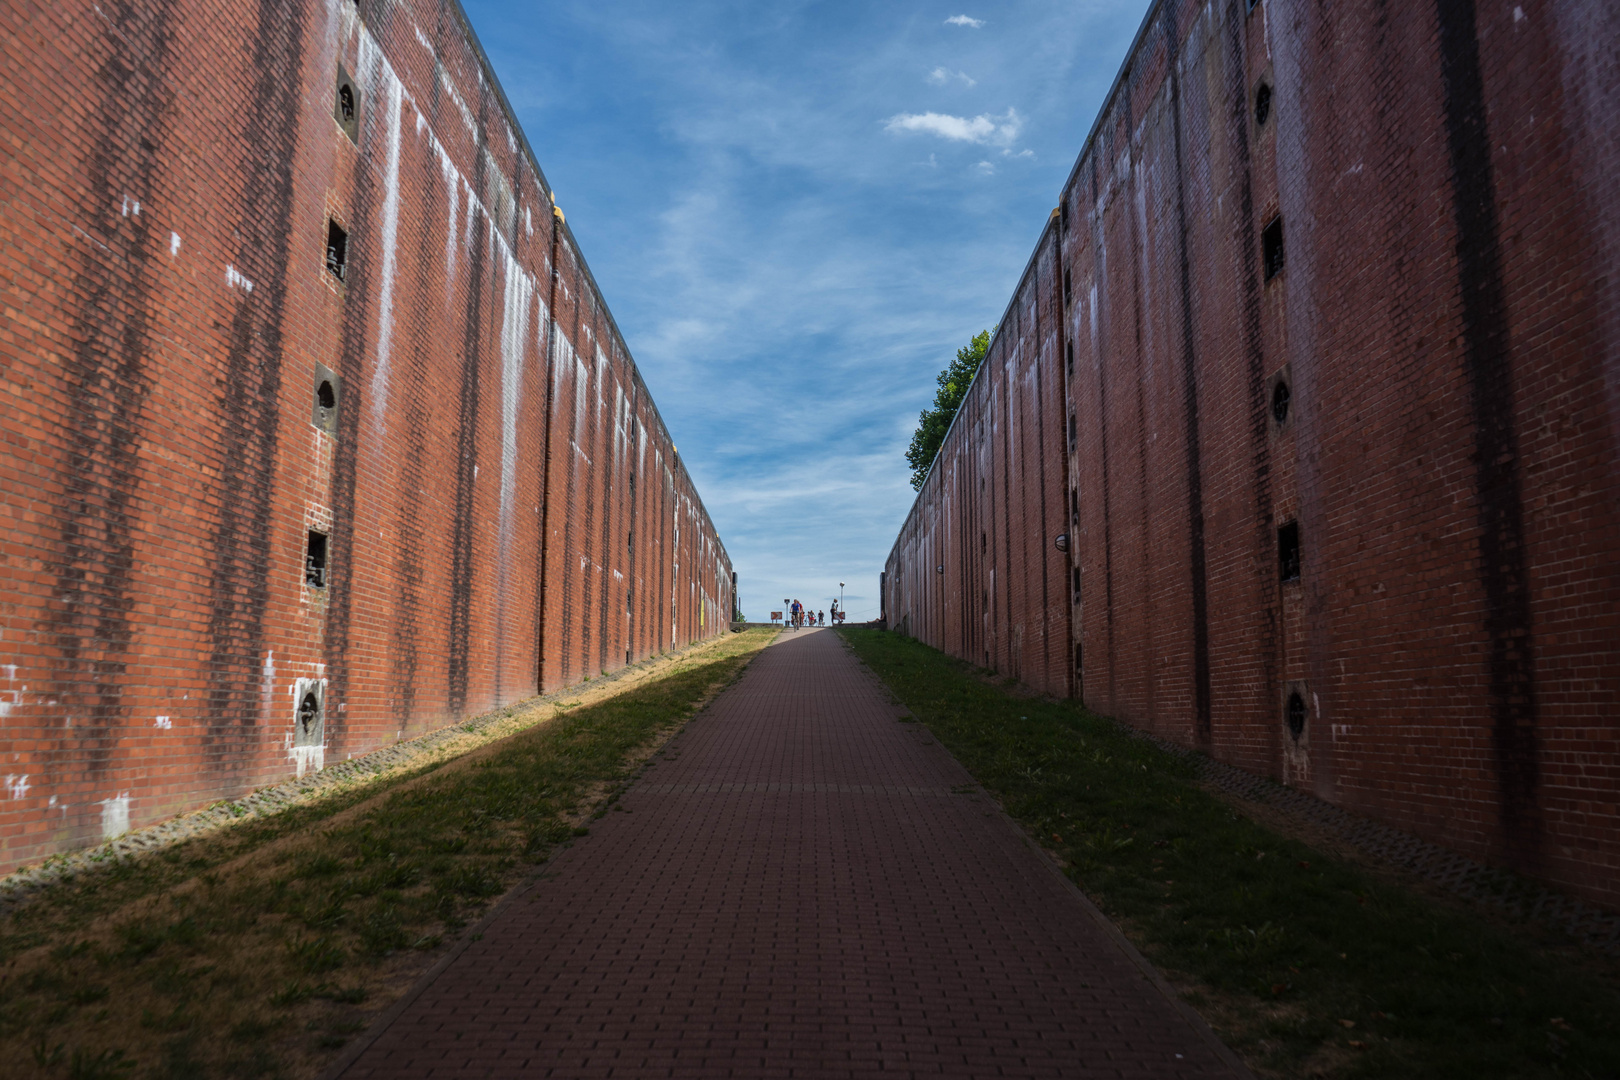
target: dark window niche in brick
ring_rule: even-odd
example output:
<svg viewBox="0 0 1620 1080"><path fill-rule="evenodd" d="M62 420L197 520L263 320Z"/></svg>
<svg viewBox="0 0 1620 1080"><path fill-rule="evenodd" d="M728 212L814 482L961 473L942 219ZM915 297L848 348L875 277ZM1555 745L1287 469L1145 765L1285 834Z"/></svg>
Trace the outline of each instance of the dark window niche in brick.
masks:
<svg viewBox="0 0 1620 1080"><path fill-rule="evenodd" d="M336 435L338 430L338 412L341 395L341 379L325 365L315 364L314 387L311 422L315 427L331 435Z"/></svg>
<svg viewBox="0 0 1620 1080"><path fill-rule="evenodd" d="M299 680L298 685L301 692L296 699L294 742L295 747L310 747L324 745L324 685L317 680Z"/></svg>
<svg viewBox="0 0 1620 1080"><path fill-rule="evenodd" d="M1262 234L1262 251L1264 274L1265 279L1269 281L1278 275L1284 268L1284 247L1282 218L1279 216L1272 219L1265 227Z"/></svg>
<svg viewBox="0 0 1620 1080"><path fill-rule="evenodd" d="M1064 233L1068 232L1069 224L1069 205L1066 197L1060 204L1060 230Z"/></svg>
<svg viewBox="0 0 1620 1080"><path fill-rule="evenodd" d="M1301 573L1300 536L1298 521L1281 525L1278 530L1278 562L1280 579L1285 582L1300 580Z"/></svg>
<svg viewBox="0 0 1620 1080"><path fill-rule="evenodd" d="M1069 377L1073 377L1074 367L1074 354L1072 342L1067 342L1065 349L1065 361L1066 373Z"/></svg>
<svg viewBox="0 0 1620 1080"><path fill-rule="evenodd" d="M305 580L308 585L317 588L324 588L328 585L329 571L328 559L329 543L329 534L309 529L306 553L305 568Z"/></svg>
<svg viewBox="0 0 1620 1080"><path fill-rule="evenodd" d="M1289 694L1284 709L1285 714L1284 719L1293 740L1297 742L1303 735L1308 714L1308 710L1303 693L1298 689L1292 689Z"/></svg>
<svg viewBox="0 0 1620 1080"><path fill-rule="evenodd" d="M1269 84L1262 81L1258 86L1255 92L1254 105L1254 114L1257 127L1264 127L1269 119L1273 97L1273 90Z"/></svg>
<svg viewBox="0 0 1620 1080"><path fill-rule="evenodd" d="M1075 413L1070 413L1068 420L1068 447L1071 452L1075 450L1077 445L1077 423Z"/></svg>
<svg viewBox="0 0 1620 1080"><path fill-rule="evenodd" d="M1071 524L1078 525L1080 512L1078 494L1077 490L1071 489Z"/></svg>
<svg viewBox="0 0 1620 1080"><path fill-rule="evenodd" d="M298 715L299 732L306 740L312 735L321 718L321 704L316 693L310 691L305 694L299 706Z"/></svg>
<svg viewBox="0 0 1620 1080"><path fill-rule="evenodd" d="M1072 303L1072 272L1066 268L1063 275L1063 295L1064 303L1066 307Z"/></svg>
<svg viewBox="0 0 1620 1080"><path fill-rule="evenodd" d="M1279 434L1287 428L1295 411L1295 404L1290 371L1290 365L1285 365L1268 377L1265 390L1265 407L1272 433Z"/></svg>
<svg viewBox="0 0 1620 1080"><path fill-rule="evenodd" d="M347 232L333 220L329 220L329 225L326 252L326 269L341 282L346 281L347 263Z"/></svg>
<svg viewBox="0 0 1620 1080"><path fill-rule="evenodd" d="M343 67L338 66L334 101L334 119L352 143L358 143L359 117L359 93L353 81Z"/></svg>
<svg viewBox="0 0 1620 1080"><path fill-rule="evenodd" d="M1072 589L1074 602L1078 603L1080 598L1081 590L1081 575L1079 567L1072 567Z"/></svg>

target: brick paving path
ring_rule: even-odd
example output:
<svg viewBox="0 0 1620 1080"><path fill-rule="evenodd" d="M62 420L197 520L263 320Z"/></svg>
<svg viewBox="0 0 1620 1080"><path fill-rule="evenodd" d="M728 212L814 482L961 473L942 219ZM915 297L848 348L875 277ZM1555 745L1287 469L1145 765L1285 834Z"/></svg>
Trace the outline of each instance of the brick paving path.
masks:
<svg viewBox="0 0 1620 1080"><path fill-rule="evenodd" d="M1189 1012L1172 1002L1118 935L972 784L968 775L919 725L902 724L877 683L830 632L785 634L753 662L742 679L687 728L621 800L629 813L611 813L483 925L483 935L432 973L366 1036L332 1075L362 1077L1240 1077L1248 1075Z"/></svg>

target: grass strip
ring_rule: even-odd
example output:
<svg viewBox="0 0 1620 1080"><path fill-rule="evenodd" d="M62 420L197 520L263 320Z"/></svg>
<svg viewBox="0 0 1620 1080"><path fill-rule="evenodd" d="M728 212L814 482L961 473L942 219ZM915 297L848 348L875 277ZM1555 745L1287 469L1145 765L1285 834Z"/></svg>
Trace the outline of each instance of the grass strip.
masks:
<svg viewBox="0 0 1620 1080"><path fill-rule="evenodd" d="M1530 928L1514 928L1426 896L1266 827L1198 783L1196 760L1166 752L1073 702L1029 698L992 683L985 672L897 634L854 629L839 632L904 705L1039 842L1058 855L1066 870L1259 1075L1271 1077L1620 1077L1620 994L1609 970L1572 963L1535 940Z"/></svg>
<svg viewBox="0 0 1620 1080"><path fill-rule="evenodd" d="M736 676L776 631L754 630L733 636L657 678L446 763L436 762L399 777L73 878L0 921L0 1060L5 1074L83 1080L106 1078L292 1077L313 1075L430 965L440 944L463 929L479 910L528 876L556 848L587 832L589 819L607 811L652 750Z"/></svg>

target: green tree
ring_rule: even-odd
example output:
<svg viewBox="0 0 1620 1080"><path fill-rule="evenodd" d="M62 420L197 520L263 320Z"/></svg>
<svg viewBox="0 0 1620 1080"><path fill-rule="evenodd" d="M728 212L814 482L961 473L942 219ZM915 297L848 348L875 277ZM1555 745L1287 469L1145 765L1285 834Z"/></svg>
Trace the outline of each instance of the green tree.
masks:
<svg viewBox="0 0 1620 1080"><path fill-rule="evenodd" d="M958 350L955 359L937 375L938 388L932 407L921 412L918 425L906 453L906 459L912 470L911 482L914 489L920 489L957 411L987 351L994 328L990 328L973 337L968 345Z"/></svg>

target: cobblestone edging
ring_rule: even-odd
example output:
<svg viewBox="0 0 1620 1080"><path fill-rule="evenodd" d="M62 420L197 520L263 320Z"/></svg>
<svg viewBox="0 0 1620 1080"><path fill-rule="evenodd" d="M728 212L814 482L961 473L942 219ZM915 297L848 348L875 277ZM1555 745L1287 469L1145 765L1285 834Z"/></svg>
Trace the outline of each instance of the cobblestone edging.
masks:
<svg viewBox="0 0 1620 1080"><path fill-rule="evenodd" d="M1361 816L1303 792L1121 724L1124 729L1170 753L1195 760L1204 781L1229 794L1276 809L1329 833L1332 837L1401 870L1412 873L1460 897L1490 907L1513 917L1538 921L1557 927L1585 946L1611 955L1620 955L1620 914L1610 913L1550 889L1540 883L1476 861L1447 848Z"/></svg>
<svg viewBox="0 0 1620 1080"><path fill-rule="evenodd" d="M325 767L320 771L257 790L237 800L222 802L126 833L97 847L58 855L0 878L0 916L11 912L43 888L108 864L156 852L184 841L251 818L263 818L377 778L446 750L457 741L466 741L446 757L460 755L539 723L542 718L525 716L536 709L618 681L662 663L683 658L710 642L702 642L687 649L642 661L590 681L521 701L477 717Z"/></svg>

